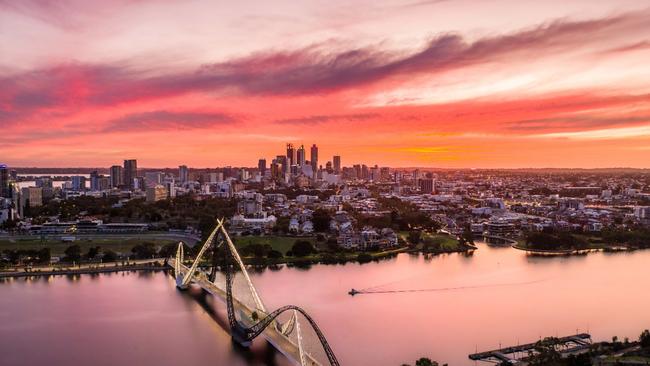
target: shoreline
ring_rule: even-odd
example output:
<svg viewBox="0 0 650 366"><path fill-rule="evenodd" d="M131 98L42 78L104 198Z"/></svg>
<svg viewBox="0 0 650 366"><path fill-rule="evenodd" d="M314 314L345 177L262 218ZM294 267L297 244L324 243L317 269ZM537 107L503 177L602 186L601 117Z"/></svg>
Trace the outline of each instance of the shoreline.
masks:
<svg viewBox="0 0 650 366"><path fill-rule="evenodd" d="M629 252L637 250L631 247L623 246L601 247L592 247L580 249L549 250L528 248L522 246L517 244L518 245L512 245L512 248L522 251L526 252L528 254L542 256L561 256L584 255L591 253L600 252Z"/></svg>
<svg viewBox="0 0 650 366"><path fill-rule="evenodd" d="M10 272L0 272L0 279L11 278L17 278L43 276L64 275L98 274L105 273L111 273L127 271L163 270L168 269L168 266L159 262L150 262L146 263L142 263L123 265L116 264L115 266L89 267L81 268L65 268L49 270L40 270L36 269L31 271L24 271L20 272L16 271Z"/></svg>

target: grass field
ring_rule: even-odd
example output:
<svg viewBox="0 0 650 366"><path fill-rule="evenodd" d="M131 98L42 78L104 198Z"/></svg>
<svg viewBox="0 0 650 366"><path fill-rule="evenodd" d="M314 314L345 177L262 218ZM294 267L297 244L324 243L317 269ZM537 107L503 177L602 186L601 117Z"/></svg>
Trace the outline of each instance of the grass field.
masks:
<svg viewBox="0 0 650 366"><path fill-rule="evenodd" d="M283 255L292 248L296 240L306 240L312 242L312 244L315 244L315 237L296 237L274 236L245 236L243 237L234 237L234 242L236 247L239 248L252 244L266 244L270 245L273 249L278 251L282 253Z"/></svg>
<svg viewBox="0 0 650 366"><path fill-rule="evenodd" d="M68 247L75 244L81 247L82 253L86 253L90 247L100 246L103 249L109 249L118 253L130 253L133 247L144 242L152 242L158 246L162 246L169 243L173 243L177 242L176 240L131 238L106 238L87 240L89 239L80 239L73 242L64 242L54 239L26 238L27 239L0 239L0 252L5 250L26 249L40 249L49 247L53 256L61 256Z"/></svg>
<svg viewBox="0 0 650 366"><path fill-rule="evenodd" d="M457 250L459 246L459 242L451 236L444 234L422 232L420 242L417 246L418 249L422 249L424 243L439 244L441 249L446 251ZM402 239L408 243L408 231L400 231L399 234Z"/></svg>
<svg viewBox="0 0 650 366"><path fill-rule="evenodd" d="M443 234L439 234L423 233L422 238L422 242L439 244L442 249L449 250L453 250L458 248L459 242L454 238L448 235Z"/></svg>

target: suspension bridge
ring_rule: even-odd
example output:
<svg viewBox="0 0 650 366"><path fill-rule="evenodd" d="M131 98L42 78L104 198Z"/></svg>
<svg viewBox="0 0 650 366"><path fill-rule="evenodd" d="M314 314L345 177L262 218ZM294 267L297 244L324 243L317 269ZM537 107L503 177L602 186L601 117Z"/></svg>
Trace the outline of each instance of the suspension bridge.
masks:
<svg viewBox="0 0 650 366"><path fill-rule="evenodd" d="M250 278L245 266L224 226L224 219L217 220L217 225L200 249L196 257L189 267L185 265L183 244L179 243L176 258L170 258L168 262L174 269L176 285L181 290L187 289L191 284L195 284L226 304L232 339L246 348L254 339L260 336L267 340L271 345L296 365L340 365L336 357L320 328L310 315L298 306L288 305L272 311L268 311ZM213 252L213 270L209 274L199 269L200 262L211 247ZM216 271L217 262L222 271Z"/></svg>

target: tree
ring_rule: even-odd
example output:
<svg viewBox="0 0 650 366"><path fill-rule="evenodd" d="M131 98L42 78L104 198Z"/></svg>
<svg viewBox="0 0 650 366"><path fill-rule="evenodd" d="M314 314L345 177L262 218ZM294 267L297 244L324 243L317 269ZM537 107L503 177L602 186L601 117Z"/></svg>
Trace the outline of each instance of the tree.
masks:
<svg viewBox="0 0 650 366"><path fill-rule="evenodd" d="M64 252L65 256L64 261L71 262L75 261L76 262L80 260L81 258L81 250L80 246L75 244L68 247Z"/></svg>
<svg viewBox="0 0 650 366"><path fill-rule="evenodd" d="M639 338L639 341L642 348L646 349L650 349L650 331L646 329L641 334Z"/></svg>
<svg viewBox="0 0 650 366"><path fill-rule="evenodd" d="M42 264L46 264L50 262L51 258L51 253L50 248L41 248L37 253L38 262Z"/></svg>
<svg viewBox="0 0 650 366"><path fill-rule="evenodd" d="M91 260L96 258L100 251L100 247L98 246L94 246L96 247L90 247L87 254L86 255L87 259Z"/></svg>
<svg viewBox="0 0 650 366"><path fill-rule="evenodd" d="M272 251L268 252L267 257L271 259L278 259L283 257L283 254L280 252L276 250L270 250Z"/></svg>
<svg viewBox="0 0 650 366"><path fill-rule="evenodd" d="M360 263L367 263L371 261L372 261L372 255L368 254L370 253L359 253L357 256L357 261Z"/></svg>
<svg viewBox="0 0 650 366"><path fill-rule="evenodd" d="M461 236L459 240L461 244L468 244L473 245L474 243L474 239L473 234L469 225L466 225Z"/></svg>
<svg viewBox="0 0 650 366"><path fill-rule="evenodd" d="M102 262L115 262L117 259L117 255L114 251L108 250L107 250L103 252Z"/></svg>
<svg viewBox="0 0 650 366"><path fill-rule="evenodd" d="M331 216L328 210L318 209L313 212L312 220L314 227L314 231L319 232L325 232L329 231L330 227Z"/></svg>
<svg viewBox="0 0 650 366"><path fill-rule="evenodd" d="M157 252L156 248L154 244L149 242L145 242L145 243L140 244L133 247L131 251L134 253L135 257L139 259L147 259L151 258L157 254Z"/></svg>
<svg viewBox="0 0 650 366"><path fill-rule="evenodd" d="M429 359L430 358L427 358L423 357L416 361L415 365L418 366L438 366L438 363Z"/></svg>
<svg viewBox="0 0 650 366"><path fill-rule="evenodd" d="M316 251L311 242L306 240L297 240L292 247L291 251L294 256L303 257L316 252Z"/></svg>
<svg viewBox="0 0 650 366"><path fill-rule="evenodd" d="M176 243L170 243L165 245L160 249L159 254L162 257L170 257L175 256L178 248L178 244ZM184 249L188 249L186 248L184 244Z"/></svg>
<svg viewBox="0 0 650 366"><path fill-rule="evenodd" d="M410 230L408 234L408 240L411 244L416 245L420 243L421 237L421 232L417 230Z"/></svg>

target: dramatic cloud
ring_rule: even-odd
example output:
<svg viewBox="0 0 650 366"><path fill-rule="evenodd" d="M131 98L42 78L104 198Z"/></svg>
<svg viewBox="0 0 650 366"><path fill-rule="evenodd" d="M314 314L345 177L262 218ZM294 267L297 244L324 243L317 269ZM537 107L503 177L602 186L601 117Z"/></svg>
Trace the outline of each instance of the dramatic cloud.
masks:
<svg viewBox="0 0 650 366"><path fill-rule="evenodd" d="M361 87L394 77L408 77L424 73L428 75L507 58L519 53L534 57L546 52L559 52L597 40L596 35L612 30L619 32L638 27L644 22L650 22L650 14L644 12L590 21L577 22L559 21L514 34L484 38L468 43L460 35L446 34L434 38L421 50L405 54L372 48L353 49L337 52L329 52L313 47L291 52L268 52L205 66L193 72L165 74L148 78L149 70L135 70L124 65L89 65L71 64L4 77L0 81L4 87L0 94L0 105L5 112L26 113L34 109L65 105L77 107L87 105L108 105L201 92L254 95L292 95L322 93Z"/></svg>
<svg viewBox="0 0 650 366"><path fill-rule="evenodd" d="M294 3L258 4L263 10L232 3L219 24L214 24L211 3L115 0L94 4L82 0L0 2L0 155L10 163L51 164L67 159L81 165L109 164L121 153L147 160L146 164L245 164L280 154L282 142L318 143L323 156L343 155L346 163L361 162L395 165L512 166L647 165L650 117L650 45L650 11L642 1L617 6L603 2L555 7L527 0L524 13L510 7L522 1L502 0L475 3L478 16L468 15L464 0L396 0L388 4L331 3L296 7ZM339 14L333 21L322 14ZM78 153L97 150L91 157Z"/></svg>
<svg viewBox="0 0 650 366"><path fill-rule="evenodd" d="M358 121L371 119L375 118L380 115L376 113L367 113L365 114L359 114L337 115L317 115L295 118L289 118L276 120L275 123L281 124L302 125L311 125L324 123L334 121Z"/></svg>
<svg viewBox="0 0 650 366"><path fill-rule="evenodd" d="M163 130L180 130L205 128L232 123L236 121L232 116L218 113L191 113L183 112L179 113L166 111L162 110L131 114L109 121L101 132L127 132L140 131Z"/></svg>

